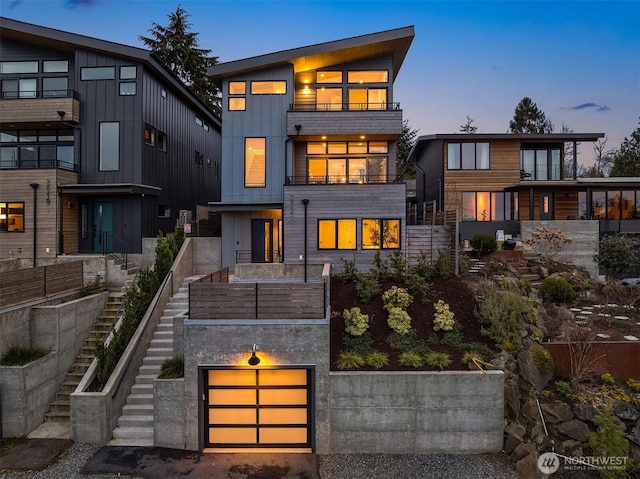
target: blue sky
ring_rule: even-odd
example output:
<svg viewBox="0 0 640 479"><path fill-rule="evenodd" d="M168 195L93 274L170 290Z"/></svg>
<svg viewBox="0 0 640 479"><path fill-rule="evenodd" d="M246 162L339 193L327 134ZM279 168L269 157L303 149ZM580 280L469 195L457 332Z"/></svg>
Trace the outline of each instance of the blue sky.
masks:
<svg viewBox="0 0 640 479"><path fill-rule="evenodd" d="M640 1L450 1L291 1L135 0L0 0L0 16L135 46L142 46L136 36L146 35L154 22L164 25L168 23L167 15L180 5L191 15L192 31L199 33L200 47L208 49L223 62L333 40L411 25L415 27L416 36L395 85L394 101L400 102L405 117L420 135L457 132L469 114L481 133L506 133L516 105L525 96L530 96L560 130L563 122L576 132L604 132L609 137L607 148L615 147L638 126L640 114ZM592 149L590 144L580 147L581 162L591 163Z"/></svg>

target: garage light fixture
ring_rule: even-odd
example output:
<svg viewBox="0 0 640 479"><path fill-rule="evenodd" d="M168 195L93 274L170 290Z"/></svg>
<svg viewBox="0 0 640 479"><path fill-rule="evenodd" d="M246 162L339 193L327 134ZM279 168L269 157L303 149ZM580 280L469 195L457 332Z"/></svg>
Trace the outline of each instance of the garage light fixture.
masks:
<svg viewBox="0 0 640 479"><path fill-rule="evenodd" d="M252 350L252 354L248 361L248 365L254 366L258 365L260 362L260 358L256 356L256 351L259 349L257 345L253 344Z"/></svg>

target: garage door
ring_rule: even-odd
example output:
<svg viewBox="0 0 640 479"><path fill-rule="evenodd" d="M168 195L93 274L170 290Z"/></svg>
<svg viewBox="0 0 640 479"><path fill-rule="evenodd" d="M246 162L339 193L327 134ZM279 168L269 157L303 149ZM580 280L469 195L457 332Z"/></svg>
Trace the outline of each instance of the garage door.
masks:
<svg viewBox="0 0 640 479"><path fill-rule="evenodd" d="M311 448L312 440L312 367L234 368L221 367L204 370L204 390L205 448Z"/></svg>

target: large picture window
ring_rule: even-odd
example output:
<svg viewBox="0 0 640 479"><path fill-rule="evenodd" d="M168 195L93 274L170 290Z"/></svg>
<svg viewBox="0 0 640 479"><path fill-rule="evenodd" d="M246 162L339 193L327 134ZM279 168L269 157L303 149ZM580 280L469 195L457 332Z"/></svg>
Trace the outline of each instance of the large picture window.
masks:
<svg viewBox="0 0 640 479"><path fill-rule="evenodd" d="M536 181L555 180L562 180L561 149L557 147L545 147L533 145L523 145L521 152L521 169L523 173L523 180L527 181L538 180Z"/></svg>
<svg viewBox="0 0 640 479"><path fill-rule="evenodd" d="M10 203L12 202L0 202L0 232L24 232L24 203L20 202Z"/></svg>
<svg viewBox="0 0 640 479"><path fill-rule="evenodd" d="M105 122L100 124L100 142L99 169L102 171L117 171L119 168L119 142L120 138L119 131L119 122Z"/></svg>
<svg viewBox="0 0 640 479"><path fill-rule="evenodd" d="M356 219L323 219L318 221L318 249L336 249L341 250L345 249L352 250L356 249Z"/></svg>
<svg viewBox="0 0 640 479"><path fill-rule="evenodd" d="M518 192L462 192L462 209L463 221L494 221L519 220L518 209Z"/></svg>
<svg viewBox="0 0 640 479"><path fill-rule="evenodd" d="M308 166L307 183L368 183L385 182L387 178L387 163L388 143L384 141L357 141L353 142L307 142Z"/></svg>
<svg viewBox="0 0 640 479"><path fill-rule="evenodd" d="M362 219L362 249L400 249L400 219Z"/></svg>
<svg viewBox="0 0 640 479"><path fill-rule="evenodd" d="M266 187L266 138L245 138L245 187Z"/></svg>
<svg viewBox="0 0 640 479"><path fill-rule="evenodd" d="M361 88L349 89L349 110L385 110L387 103L387 89Z"/></svg>
<svg viewBox="0 0 640 479"><path fill-rule="evenodd" d="M466 143L449 143L447 149L447 169L463 169L467 170L484 169L489 169L490 165L489 154L489 143L477 143L470 142Z"/></svg>

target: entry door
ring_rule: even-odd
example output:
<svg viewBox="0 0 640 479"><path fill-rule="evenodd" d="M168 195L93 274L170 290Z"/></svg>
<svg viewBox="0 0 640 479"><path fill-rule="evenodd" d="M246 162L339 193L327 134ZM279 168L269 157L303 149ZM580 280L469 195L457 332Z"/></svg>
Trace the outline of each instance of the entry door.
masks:
<svg viewBox="0 0 640 479"><path fill-rule="evenodd" d="M113 252L113 203L96 203L94 207L94 213L93 217L94 221L94 252L101 253Z"/></svg>
<svg viewBox="0 0 640 479"><path fill-rule="evenodd" d="M313 368L287 367L266 367L256 368L234 367L236 368L204 369L204 442L206 448L311 448L313 427L312 406L312 378Z"/></svg>
<svg viewBox="0 0 640 479"><path fill-rule="evenodd" d="M540 220L553 220L553 196L552 192L540 192Z"/></svg>
<svg viewBox="0 0 640 479"><path fill-rule="evenodd" d="M264 263L273 261L272 252L273 248L272 227L272 219L252 219L251 228L251 263Z"/></svg>

